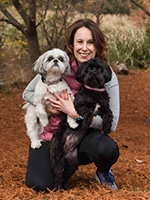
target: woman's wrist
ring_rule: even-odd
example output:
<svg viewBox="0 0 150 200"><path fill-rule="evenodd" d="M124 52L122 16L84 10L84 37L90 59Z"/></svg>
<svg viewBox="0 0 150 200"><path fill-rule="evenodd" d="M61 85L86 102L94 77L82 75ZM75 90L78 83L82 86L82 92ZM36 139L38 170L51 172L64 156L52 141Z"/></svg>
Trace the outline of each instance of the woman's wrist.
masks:
<svg viewBox="0 0 150 200"><path fill-rule="evenodd" d="M75 112L70 114L69 116L74 119L76 119L80 117L80 116L75 110Z"/></svg>
<svg viewBox="0 0 150 200"><path fill-rule="evenodd" d="M80 119L83 120L84 118L84 117L80 115L75 111L75 112L69 115L71 117L76 120ZM96 117L97 116L93 116L91 123L91 125L94 121Z"/></svg>
<svg viewBox="0 0 150 200"><path fill-rule="evenodd" d="M69 107L71 108L69 110L68 108L66 114L72 118L73 119L75 119L79 117L80 116L75 109L74 105Z"/></svg>

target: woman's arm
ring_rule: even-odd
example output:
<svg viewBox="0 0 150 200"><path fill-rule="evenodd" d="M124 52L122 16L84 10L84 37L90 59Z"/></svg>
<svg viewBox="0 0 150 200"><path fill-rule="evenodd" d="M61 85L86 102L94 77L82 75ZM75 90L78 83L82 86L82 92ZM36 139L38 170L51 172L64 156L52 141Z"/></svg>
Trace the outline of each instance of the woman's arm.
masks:
<svg viewBox="0 0 150 200"><path fill-rule="evenodd" d="M117 77L115 73L115 72L112 71L112 77L111 81L109 81L106 85L106 89L110 98L109 104L113 115L113 120L112 124L111 131L115 131L117 127L119 119L120 113L120 98L119 85ZM102 123L103 121L101 117L100 116L96 116L92 123L90 127L95 128L101 128Z"/></svg>
<svg viewBox="0 0 150 200"><path fill-rule="evenodd" d="M114 71L112 74L112 80L106 85L106 89L109 95L110 99L109 105L113 115L113 119L112 126L111 130L114 131L117 129L118 121L119 123L120 111L120 96L119 83L116 75Z"/></svg>
<svg viewBox="0 0 150 200"><path fill-rule="evenodd" d="M34 94L35 88L39 79L41 78L41 74L40 76L39 74L35 76L27 86L23 92L22 97L24 100L34 105Z"/></svg>

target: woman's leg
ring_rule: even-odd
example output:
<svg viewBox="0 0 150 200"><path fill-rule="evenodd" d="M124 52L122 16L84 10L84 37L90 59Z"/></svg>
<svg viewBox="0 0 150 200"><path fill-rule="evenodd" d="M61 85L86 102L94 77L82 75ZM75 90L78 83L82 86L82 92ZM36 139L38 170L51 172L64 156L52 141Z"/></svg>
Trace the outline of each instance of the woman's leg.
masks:
<svg viewBox="0 0 150 200"><path fill-rule="evenodd" d="M78 148L78 152L79 160L80 164L86 164L94 162L97 168L95 175L96 181L100 184L105 185L103 186L107 187L112 190L116 190L118 189L116 184L111 170L110 169L113 164L118 160L119 154L119 149L117 144L116 143L110 136L102 134L97 130L91 129L89 129L89 133L87 135L80 144Z"/></svg>
<svg viewBox="0 0 150 200"><path fill-rule="evenodd" d="M119 156L119 150L118 146L114 140L108 135L105 135L99 132L98 130L92 128L88 130L88 134L85 137L80 144L78 148L78 153L80 164L88 164L94 162L98 169L105 172L105 171L109 171L109 170L111 167L117 160Z"/></svg>
<svg viewBox="0 0 150 200"><path fill-rule="evenodd" d="M48 142L43 142L41 147L37 149L32 149L30 146L29 151L28 164L26 176L26 185L31 188L32 188L37 191L47 191L47 188L52 189L53 189L54 185L53 180L53 173L50 164L50 155L49 151L50 151Z"/></svg>

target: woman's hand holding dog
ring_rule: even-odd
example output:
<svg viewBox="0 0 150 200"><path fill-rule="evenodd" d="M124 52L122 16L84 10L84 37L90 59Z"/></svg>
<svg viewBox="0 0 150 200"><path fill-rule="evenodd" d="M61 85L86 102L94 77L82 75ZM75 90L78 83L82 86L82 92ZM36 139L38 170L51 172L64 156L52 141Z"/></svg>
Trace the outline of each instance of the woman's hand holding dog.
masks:
<svg viewBox="0 0 150 200"><path fill-rule="evenodd" d="M70 117L75 119L80 117L78 113L76 112L73 102L71 98L71 95L65 90L59 95L55 93L53 94L56 99L57 100L51 99L49 99L51 106L50 108L46 108L48 109L46 110L52 114L54 114L59 115L61 111L62 112L65 113L70 116ZM91 123L92 124L95 119L95 116L94 116Z"/></svg>
<svg viewBox="0 0 150 200"><path fill-rule="evenodd" d="M71 96L68 92L67 94L67 91L64 91L59 95L55 93L53 94L56 99L57 100L51 99L49 99L50 103L53 108L54 109L58 111L58 112L62 111L61 112L65 113L71 117L74 118L78 118L79 116L76 111L74 107L74 105L72 101Z"/></svg>
<svg viewBox="0 0 150 200"><path fill-rule="evenodd" d="M46 108L46 112L49 113L51 114L49 115L59 115L60 114L60 110L59 112L56 108L52 108L51 106L47 105Z"/></svg>

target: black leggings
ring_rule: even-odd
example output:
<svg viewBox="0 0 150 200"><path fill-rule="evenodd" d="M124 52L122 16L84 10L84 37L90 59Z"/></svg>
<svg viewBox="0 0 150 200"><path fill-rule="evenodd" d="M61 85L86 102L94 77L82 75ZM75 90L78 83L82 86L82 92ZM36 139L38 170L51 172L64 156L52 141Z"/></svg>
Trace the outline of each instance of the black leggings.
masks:
<svg viewBox="0 0 150 200"><path fill-rule="evenodd" d="M95 163L96 167L100 170L106 173L117 160L119 156L119 151L118 146L114 140L109 136L101 134L98 130L93 129L89 129L89 132L79 145L78 148L78 154L79 160L81 165L89 164L93 162ZM54 185L53 178L53 174L50 163L49 144L48 142L42 142L42 146L38 149L32 149L30 146L29 151L28 164L26 176L26 185L31 188L35 189L37 191L46 191L47 188L52 189L53 189Z"/></svg>

